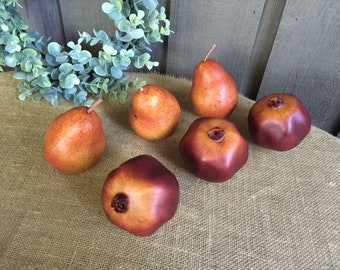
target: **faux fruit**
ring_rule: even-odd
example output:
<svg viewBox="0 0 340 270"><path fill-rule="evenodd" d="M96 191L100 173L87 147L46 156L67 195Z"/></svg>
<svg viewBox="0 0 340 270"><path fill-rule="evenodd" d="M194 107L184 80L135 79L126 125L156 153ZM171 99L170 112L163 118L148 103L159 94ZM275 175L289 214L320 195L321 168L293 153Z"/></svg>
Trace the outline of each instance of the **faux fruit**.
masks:
<svg viewBox="0 0 340 270"><path fill-rule="evenodd" d="M149 84L140 88L134 93L129 110L129 118L132 129L141 137L148 140L157 140L165 138L171 135L179 123L181 112L180 106L176 98L167 90L156 85Z"/></svg>
<svg viewBox="0 0 340 270"><path fill-rule="evenodd" d="M191 104L196 114L205 117L227 117L235 108L238 101L238 93L236 84L232 77L228 74L220 63L212 59L207 59L216 46L215 43L206 56L204 60L197 64L194 70L190 95Z"/></svg>
<svg viewBox="0 0 340 270"><path fill-rule="evenodd" d="M195 120L182 138L179 144L179 150L183 159L188 165L191 171L198 177L210 182L223 182L229 179L240 169L241 169L248 159L248 145L246 141L239 132L234 124L226 119L213 117L202 117Z"/></svg>
<svg viewBox="0 0 340 270"><path fill-rule="evenodd" d="M248 115L248 122L249 132L255 143L263 147L279 151L287 151L297 146L306 136L309 132L311 127L311 119L307 110L296 96L284 93L275 93L266 96L257 101L251 108Z"/></svg>
<svg viewBox="0 0 340 270"><path fill-rule="evenodd" d="M104 183L102 191L102 205L107 218L114 224L134 235L143 236L147 236L152 234L162 226L166 222L172 218L176 212L179 200L179 185L175 176L163 165L158 160L151 156L147 155L140 155L125 162L111 172L107 177Z"/></svg>
<svg viewBox="0 0 340 270"><path fill-rule="evenodd" d="M44 138L44 156L46 161L55 168L63 172L74 174L84 172L91 168L100 160L105 149L105 137L100 118L94 109L102 100L101 99L96 102L94 102L90 108L83 106L73 108L57 117L47 128Z"/></svg>

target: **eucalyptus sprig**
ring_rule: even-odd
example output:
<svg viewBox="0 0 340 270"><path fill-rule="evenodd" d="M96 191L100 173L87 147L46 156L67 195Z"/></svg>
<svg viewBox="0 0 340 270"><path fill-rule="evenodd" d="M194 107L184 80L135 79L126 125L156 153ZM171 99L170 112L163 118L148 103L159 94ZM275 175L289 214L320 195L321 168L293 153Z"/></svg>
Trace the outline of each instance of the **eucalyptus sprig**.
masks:
<svg viewBox="0 0 340 270"><path fill-rule="evenodd" d="M133 66L138 69L146 68L150 70L159 64L151 59L151 43L163 42L162 37L170 35L170 21L167 19L164 6L158 9L158 0L111 0L102 4L102 10L113 22L114 32L111 36L103 30L93 30L93 34L85 32L79 32L79 37L76 43L72 41L68 42L66 48L60 44L44 38L37 32L28 32L29 27L23 21L18 9L19 5L18 0L1 0L0 5L0 72L5 67L14 68L14 77L18 79L19 99L24 100L29 97L35 102L39 102L43 98L50 102L53 106L58 106L60 97L73 102L76 106L83 105L90 106L94 98L98 98L107 93L111 100L118 99L124 102L128 89L137 89L146 83L136 80L129 81L126 72ZM83 48L84 43L92 47L100 45L100 49L96 56Z"/></svg>

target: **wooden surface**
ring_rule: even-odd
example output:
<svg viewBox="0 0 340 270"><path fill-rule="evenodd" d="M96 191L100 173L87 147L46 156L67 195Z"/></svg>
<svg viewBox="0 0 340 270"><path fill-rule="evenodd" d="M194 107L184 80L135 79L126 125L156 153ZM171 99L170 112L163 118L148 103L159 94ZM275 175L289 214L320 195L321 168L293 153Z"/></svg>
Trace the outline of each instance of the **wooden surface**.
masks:
<svg viewBox="0 0 340 270"><path fill-rule="evenodd" d="M324 129L336 134L339 130L340 108L340 45L339 41L340 37L340 0L322 1L298 0L300 1L288 1L280 25L259 93L259 98L273 91L284 92L289 92L299 96L304 104L311 113L313 123Z"/></svg>
<svg viewBox="0 0 340 270"><path fill-rule="evenodd" d="M238 86L240 86L246 75L248 63L250 58L256 37L257 29L260 22L262 12L265 0L248 1L244 1L242 5L236 0L230 0L227 5L218 0L210 1L201 0L195 1L186 1L176 0L171 2L170 20L175 34L169 38L169 43L167 65L167 73L173 74L181 76L191 77L196 64L201 61L209 50L214 42L217 46L216 50L211 54L211 58L217 59L234 78ZM243 88L239 92L244 93Z"/></svg>
<svg viewBox="0 0 340 270"><path fill-rule="evenodd" d="M162 43L153 45L153 60L161 62L156 71L173 75L191 78L195 65L202 59L213 43L218 45L211 57L219 61L234 78L241 93L255 100L271 92L289 92L298 96L310 112L313 120L313 124L336 136L340 137L340 18L340 0L321 1L315 0L253 0L249 1L227 0L223 1L213 0L206 1L160 0L160 5L165 6L169 16L174 33ZM20 2L23 6L22 13L25 20L32 28L61 43L77 39L78 30L91 32L93 28L98 30L103 29L109 33L114 31L112 23L101 10L101 4L106 0L48 0L27 0Z"/></svg>

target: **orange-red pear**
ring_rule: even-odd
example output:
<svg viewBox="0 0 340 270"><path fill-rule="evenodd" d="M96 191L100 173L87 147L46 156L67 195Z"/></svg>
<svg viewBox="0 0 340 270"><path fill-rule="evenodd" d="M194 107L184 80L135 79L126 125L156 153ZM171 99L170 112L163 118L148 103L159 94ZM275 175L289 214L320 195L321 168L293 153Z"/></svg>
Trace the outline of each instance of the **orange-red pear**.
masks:
<svg viewBox="0 0 340 270"><path fill-rule="evenodd" d="M135 133L141 137L148 140L157 140L165 138L171 135L179 123L181 112L180 106L176 98L168 90L156 85L148 84L139 89L135 92L130 105L129 112L129 116L130 124Z"/></svg>
<svg viewBox="0 0 340 270"><path fill-rule="evenodd" d="M238 100L238 95L237 86L233 78L228 74L220 63L212 59L207 58L217 45L214 44L206 56L204 60L197 64L194 70L190 95L191 104L194 110L198 115L206 117L226 117L233 111L237 104Z"/></svg>
<svg viewBox="0 0 340 270"><path fill-rule="evenodd" d="M100 118L93 108L102 101L100 99L99 102L95 102L90 108L83 106L73 108L57 117L47 128L44 138L44 156L46 161L55 168L63 172L74 174L84 172L91 168L100 160L105 149L106 141Z"/></svg>

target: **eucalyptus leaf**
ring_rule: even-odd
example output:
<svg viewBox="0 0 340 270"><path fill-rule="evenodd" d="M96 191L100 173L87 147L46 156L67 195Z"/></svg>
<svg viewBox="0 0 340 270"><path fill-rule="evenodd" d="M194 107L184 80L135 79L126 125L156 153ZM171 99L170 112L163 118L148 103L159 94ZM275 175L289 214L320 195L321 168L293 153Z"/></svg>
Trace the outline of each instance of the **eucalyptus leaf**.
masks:
<svg viewBox="0 0 340 270"><path fill-rule="evenodd" d="M117 54L117 50L115 50L112 46L104 44L103 47L103 49L105 53L111 55L115 55Z"/></svg>
<svg viewBox="0 0 340 270"><path fill-rule="evenodd" d="M77 106L83 104L89 104L93 101L90 94L94 97L99 97L105 94L123 101L126 97L128 89L139 87L137 82L127 82L128 76L123 72L130 69L132 64L139 69L146 67L150 69L158 65L158 62L151 61L152 43L162 42L162 35L167 35L171 33L169 20L166 19L166 13L164 7L157 10L158 0L113 0L105 1L102 5L102 10L113 22L114 31L112 37L103 30L93 30L93 35L86 32L78 32L79 37L76 43L72 41L67 42L67 50L60 44L42 36L37 31L27 32L28 27L23 21L17 9L19 5L17 0L5 0L0 2L0 73L5 65L15 69L13 77L19 80L18 87L20 93L20 99L24 100L27 96L32 96L32 102L38 102L43 98L56 107L59 103L58 99L62 97L73 102ZM93 56L89 51L82 49L83 41L92 47L98 44L102 46L97 56Z"/></svg>
<svg viewBox="0 0 340 270"><path fill-rule="evenodd" d="M80 82L80 81L76 75L74 74L69 74L65 79L65 87L66 89L71 88L75 87L74 86L79 84Z"/></svg>
<svg viewBox="0 0 340 270"><path fill-rule="evenodd" d="M136 29L131 31L130 30L129 34L132 39L139 39L143 37L144 35L144 31L141 29Z"/></svg>
<svg viewBox="0 0 340 270"><path fill-rule="evenodd" d="M16 59L14 55L7 55L5 58L5 62L8 67L12 67L12 68L16 66L17 64L17 63Z"/></svg>
<svg viewBox="0 0 340 270"><path fill-rule="evenodd" d="M96 66L94 69L95 73L100 76L105 76L107 75L107 71L105 70L104 69L102 66Z"/></svg>
<svg viewBox="0 0 340 270"><path fill-rule="evenodd" d="M144 5L145 5L148 10L152 10L156 8L158 4L159 3L155 0L142 0Z"/></svg>
<svg viewBox="0 0 340 270"><path fill-rule="evenodd" d="M58 55L57 57L56 55L55 61L59 63L64 63L68 61L69 57L69 55L65 52L62 53Z"/></svg>
<svg viewBox="0 0 340 270"><path fill-rule="evenodd" d="M73 71L73 65L69 63L62 63L64 64L60 65L59 70L61 72L67 74Z"/></svg>
<svg viewBox="0 0 340 270"><path fill-rule="evenodd" d="M26 73L22 71L18 71L14 73L13 76L15 78L19 80L23 80L26 79Z"/></svg>
<svg viewBox="0 0 340 270"><path fill-rule="evenodd" d="M35 104L36 103L40 102L42 98L41 95L36 95L32 96L32 100Z"/></svg>
<svg viewBox="0 0 340 270"><path fill-rule="evenodd" d="M31 48L24 48L26 49L22 50L23 55L27 57L31 57L38 56L38 52L35 50Z"/></svg>
<svg viewBox="0 0 340 270"><path fill-rule="evenodd" d="M114 78L118 79L122 77L123 75L123 74L122 70L114 66L111 68L111 74Z"/></svg>
<svg viewBox="0 0 340 270"><path fill-rule="evenodd" d="M50 44L49 42L47 49L50 54L56 57L59 56L60 52L61 52L62 46L55 42L51 42Z"/></svg>

